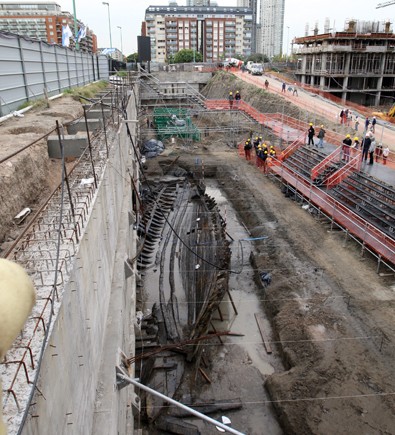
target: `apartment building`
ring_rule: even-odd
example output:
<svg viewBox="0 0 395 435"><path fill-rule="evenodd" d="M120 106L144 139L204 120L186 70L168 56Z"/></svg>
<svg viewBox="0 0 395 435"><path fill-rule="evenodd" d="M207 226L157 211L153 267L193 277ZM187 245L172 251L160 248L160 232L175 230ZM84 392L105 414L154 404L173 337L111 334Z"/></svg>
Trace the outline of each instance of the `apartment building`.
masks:
<svg viewBox="0 0 395 435"><path fill-rule="evenodd" d="M321 90L335 95L343 99L367 106L392 104L395 97L395 36L390 22L368 22L351 20L346 23L344 31L320 34L296 38L293 42L293 51L298 59L295 74L301 83L311 85Z"/></svg>
<svg viewBox="0 0 395 435"><path fill-rule="evenodd" d="M237 0L237 6L250 8L252 11L253 18L252 31L252 52L254 53L259 51L257 49L258 47L257 43L258 39L258 28L257 30L258 26L257 20L258 16L257 14L258 10L258 0Z"/></svg>
<svg viewBox="0 0 395 435"><path fill-rule="evenodd" d="M0 31L5 31L35 39L43 40L51 44L62 44L62 26L69 24L70 30L74 31L74 18L72 14L61 10L61 6L55 2L47 2L43 3L33 2L10 2L0 2ZM86 28L86 36L79 43L79 48L82 50L95 53L97 50L97 40L96 36L90 29ZM74 47L74 40L70 39L70 46ZM78 27L84 26L82 22L78 21Z"/></svg>
<svg viewBox="0 0 395 435"><path fill-rule="evenodd" d="M146 9L145 18L145 23L142 27L146 32L145 36L151 36L151 50L152 60L158 62L164 62L172 55L183 49L190 49L202 52L204 62L215 62L237 54L248 56L252 53L252 38L253 18L251 9L239 7L197 6L179 6L172 4L168 6L151 6Z"/></svg>
<svg viewBox="0 0 395 435"><path fill-rule="evenodd" d="M282 46L284 26L284 20L285 0L261 0L260 21L260 38L257 44L257 50L271 59L272 57L282 55Z"/></svg>

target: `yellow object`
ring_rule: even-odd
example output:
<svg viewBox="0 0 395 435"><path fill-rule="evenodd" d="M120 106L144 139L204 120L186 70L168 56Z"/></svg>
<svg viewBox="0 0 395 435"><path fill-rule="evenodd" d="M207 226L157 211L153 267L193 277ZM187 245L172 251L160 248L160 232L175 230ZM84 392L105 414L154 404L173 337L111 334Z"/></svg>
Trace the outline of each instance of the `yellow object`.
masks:
<svg viewBox="0 0 395 435"><path fill-rule="evenodd" d="M0 361L2 361L6 353L20 333L35 303L36 296L32 280L21 266L15 263L5 259L0 259ZM0 382L0 434L7 434L6 428L3 422L2 413L2 387Z"/></svg>
<svg viewBox="0 0 395 435"><path fill-rule="evenodd" d="M311 126L314 124L310 123L308 124Z"/></svg>
<svg viewBox="0 0 395 435"><path fill-rule="evenodd" d="M347 133L346 138L350 138L350 134L348 134Z"/></svg>
<svg viewBox="0 0 395 435"><path fill-rule="evenodd" d="M358 141L360 139L358 137L354 137L354 141Z"/></svg>

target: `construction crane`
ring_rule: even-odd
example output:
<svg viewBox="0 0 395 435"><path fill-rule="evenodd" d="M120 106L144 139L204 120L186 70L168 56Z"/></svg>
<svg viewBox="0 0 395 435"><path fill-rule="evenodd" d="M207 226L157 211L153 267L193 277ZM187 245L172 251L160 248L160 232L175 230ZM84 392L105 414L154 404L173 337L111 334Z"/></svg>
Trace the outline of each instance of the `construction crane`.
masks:
<svg viewBox="0 0 395 435"><path fill-rule="evenodd" d="M377 4L376 9L385 7L395 4L395 0L390 0L392 1L389 1Z"/></svg>

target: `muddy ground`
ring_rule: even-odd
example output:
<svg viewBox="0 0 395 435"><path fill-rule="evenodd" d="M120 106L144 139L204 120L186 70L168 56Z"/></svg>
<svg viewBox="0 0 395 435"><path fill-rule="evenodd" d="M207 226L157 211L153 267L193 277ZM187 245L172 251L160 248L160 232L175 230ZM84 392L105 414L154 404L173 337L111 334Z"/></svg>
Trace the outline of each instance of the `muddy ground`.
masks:
<svg viewBox="0 0 395 435"><path fill-rule="evenodd" d="M274 351L282 361L278 364L273 363L274 372L264 376L258 371L250 367L248 354L233 353L216 347L211 348L209 377L225 381L223 387L238 394L240 387L239 380L244 378L245 398L250 393L251 400L245 402L247 412L234 420L234 426L251 434L267 433L264 427L257 428L247 419L248 412L265 412L264 407L274 406L283 431L288 434L394 434L395 406L394 332L395 326L394 277L376 275L376 265L369 257L360 257L360 248L350 241L346 242L342 233L329 231L329 226L302 208L300 204L285 196L277 180L265 177L251 164L238 157L235 149L217 139L212 147L212 138L206 137L203 143L186 146L181 142L168 146L166 159L172 160L180 156L179 166L193 166L197 157L204 159L206 176L218 178L223 193L252 235L266 234L270 238L254 243L251 269L256 272L262 270L272 272L272 283L265 290L253 287L249 281L241 281L240 285L249 285L249 291L259 291L257 297L273 328L270 337ZM27 155L21 155L0 166L1 187L0 216L0 233L3 242L15 237L12 218L23 206L37 208L45 199L59 168L45 156L45 144L41 143ZM27 113L24 118L10 120L0 126L0 131L24 125L40 125L52 128L56 118L38 113ZM60 102L55 111L59 116L72 105L71 114L80 114L81 105L74 101ZM15 149L17 141L26 144L26 136L14 135L1 145ZM210 386L199 383L202 397L210 396ZM249 91L239 83L235 83L246 99ZM227 91L227 85L218 93ZM215 391L216 383L211 388Z"/></svg>

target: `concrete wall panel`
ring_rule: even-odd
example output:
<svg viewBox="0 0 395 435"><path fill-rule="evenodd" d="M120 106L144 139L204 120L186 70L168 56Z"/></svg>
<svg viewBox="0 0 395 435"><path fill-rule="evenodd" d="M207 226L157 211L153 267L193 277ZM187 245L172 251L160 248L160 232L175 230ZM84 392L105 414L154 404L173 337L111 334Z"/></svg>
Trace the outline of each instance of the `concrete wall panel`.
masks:
<svg viewBox="0 0 395 435"><path fill-rule="evenodd" d="M25 102L29 100L35 100L44 96L44 90L46 86L50 95L62 91L71 87L82 86L92 82L99 78L107 80L109 76L107 57L83 52L77 52L71 49L55 45L50 45L44 42L30 40L14 35L0 35L0 57L2 61L2 67L0 73L0 117L12 112ZM10 89L14 89L15 93L6 92Z"/></svg>
<svg viewBox="0 0 395 435"><path fill-rule="evenodd" d="M123 124L118 132L117 141L110 150L110 157L99 183L99 188L89 214L89 219L61 299L61 305L41 367L38 389L33 399L29 414L37 417L29 417L22 431L23 435L83 434L110 435L132 433L133 421L130 405L132 386L118 391L116 387L115 367L119 359L118 349L122 349L127 355L131 354L134 343L133 329L135 308L135 281L136 269L134 265L132 276L126 279L124 271L124 262L128 257L133 258L136 254L136 233L129 221L131 192L128 168L137 168L130 153L130 142L126 134L126 128ZM129 110L128 116L135 116L136 108ZM133 135L136 126L130 126Z"/></svg>

